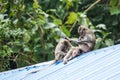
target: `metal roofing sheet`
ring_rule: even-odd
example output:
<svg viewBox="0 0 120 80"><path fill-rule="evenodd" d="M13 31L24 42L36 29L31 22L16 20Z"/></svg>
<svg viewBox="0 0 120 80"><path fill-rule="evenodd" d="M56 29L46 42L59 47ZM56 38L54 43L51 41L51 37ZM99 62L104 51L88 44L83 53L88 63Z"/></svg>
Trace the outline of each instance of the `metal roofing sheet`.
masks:
<svg viewBox="0 0 120 80"><path fill-rule="evenodd" d="M0 80L120 80L120 44L118 45L117 45L101 49L92 51L79 56L73 59L66 64L65 65L61 62L57 64L50 66L49 65L50 62L46 62L45 64L43 63L38 64L40 65L34 65L18 69L5 72L0 73ZM35 73L30 73L33 71L40 70L40 69L42 70Z"/></svg>

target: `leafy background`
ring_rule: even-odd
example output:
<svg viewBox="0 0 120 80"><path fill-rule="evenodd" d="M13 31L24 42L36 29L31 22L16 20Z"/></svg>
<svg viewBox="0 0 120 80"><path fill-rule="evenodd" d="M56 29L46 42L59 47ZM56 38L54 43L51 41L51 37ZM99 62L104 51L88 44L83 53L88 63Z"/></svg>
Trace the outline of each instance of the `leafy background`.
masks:
<svg viewBox="0 0 120 80"><path fill-rule="evenodd" d="M95 34L97 39L96 42L95 49L97 49L105 47L114 45L120 43L120 37L119 39L120 33L119 34L120 28L120 0L0 0L0 71L3 71L17 68L29 65L35 64L40 62L47 61L54 59L54 50L57 43L60 38L64 38L66 36L74 38L79 36L77 32L77 29L79 25L83 24L88 26L93 30ZM88 10L87 9L97 1L98 1L98 3Z"/></svg>

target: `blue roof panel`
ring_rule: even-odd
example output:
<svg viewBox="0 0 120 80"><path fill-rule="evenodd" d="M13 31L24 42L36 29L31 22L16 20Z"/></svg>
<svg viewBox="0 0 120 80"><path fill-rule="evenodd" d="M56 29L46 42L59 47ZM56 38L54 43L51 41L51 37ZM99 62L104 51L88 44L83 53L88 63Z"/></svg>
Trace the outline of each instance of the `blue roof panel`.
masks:
<svg viewBox="0 0 120 80"><path fill-rule="evenodd" d="M49 63L51 63L51 61L48 62L39 63L40 64L32 65L32 66L27 66L22 68L16 69L15 70L5 71L5 72L2 72L0 73L0 80L17 80L18 79L19 80L19 78L23 77L26 74L36 70L38 70L43 68L49 65ZM24 75L20 77L19 75ZM14 77L17 77L17 79L14 78ZM11 78L14 78L14 79L11 79ZM18 76L18 77L17 76Z"/></svg>
<svg viewBox="0 0 120 80"><path fill-rule="evenodd" d="M49 62L41 63L34 65L21 68L0 73L0 80L120 80L120 44L118 45L117 45L100 49L99 50L95 50L90 52L88 52L75 58L71 60L66 64L64 65L62 61L57 64L56 64L49 66L49 64L51 61ZM37 70L41 70L35 73L30 73Z"/></svg>

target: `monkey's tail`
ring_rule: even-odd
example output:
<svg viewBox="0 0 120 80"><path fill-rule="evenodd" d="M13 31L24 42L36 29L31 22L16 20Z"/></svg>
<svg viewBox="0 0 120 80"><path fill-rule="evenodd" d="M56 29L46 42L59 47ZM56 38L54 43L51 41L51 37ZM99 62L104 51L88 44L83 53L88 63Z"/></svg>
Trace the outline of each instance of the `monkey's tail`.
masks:
<svg viewBox="0 0 120 80"><path fill-rule="evenodd" d="M47 66L39 70L33 71L27 74L27 75L30 74L37 73L38 72L46 69L52 65L56 63L55 59L53 62L52 62Z"/></svg>

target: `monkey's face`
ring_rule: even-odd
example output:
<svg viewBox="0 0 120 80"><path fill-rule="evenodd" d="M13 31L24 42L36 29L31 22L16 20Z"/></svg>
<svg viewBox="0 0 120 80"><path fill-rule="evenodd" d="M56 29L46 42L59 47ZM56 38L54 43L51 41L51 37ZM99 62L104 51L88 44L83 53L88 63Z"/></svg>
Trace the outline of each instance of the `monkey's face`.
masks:
<svg viewBox="0 0 120 80"><path fill-rule="evenodd" d="M61 46L61 50L63 51L67 51L66 50L68 47L68 43L66 41L62 41L60 45Z"/></svg>
<svg viewBox="0 0 120 80"><path fill-rule="evenodd" d="M86 32L87 28L82 26L81 25L78 29L78 33L82 36L84 36Z"/></svg>
<svg viewBox="0 0 120 80"><path fill-rule="evenodd" d="M64 45L64 48L68 48L69 46L68 42L66 41L65 40L62 44Z"/></svg>

